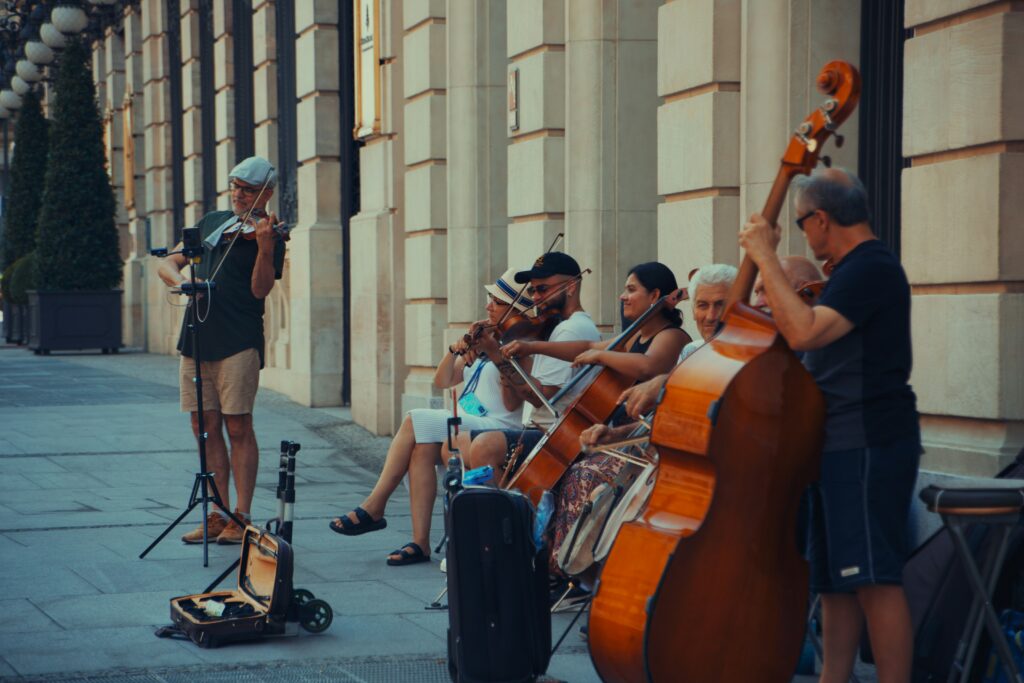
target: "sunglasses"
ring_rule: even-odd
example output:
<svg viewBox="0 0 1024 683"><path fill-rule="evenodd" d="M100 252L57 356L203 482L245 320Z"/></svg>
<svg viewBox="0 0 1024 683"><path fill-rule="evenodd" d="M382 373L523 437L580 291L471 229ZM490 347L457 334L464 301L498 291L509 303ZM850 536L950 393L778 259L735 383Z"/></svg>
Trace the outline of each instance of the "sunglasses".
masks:
<svg viewBox="0 0 1024 683"><path fill-rule="evenodd" d="M795 222L798 228L802 231L804 230L803 222L812 216L816 213L817 209L814 209L803 215L795 219Z"/></svg>

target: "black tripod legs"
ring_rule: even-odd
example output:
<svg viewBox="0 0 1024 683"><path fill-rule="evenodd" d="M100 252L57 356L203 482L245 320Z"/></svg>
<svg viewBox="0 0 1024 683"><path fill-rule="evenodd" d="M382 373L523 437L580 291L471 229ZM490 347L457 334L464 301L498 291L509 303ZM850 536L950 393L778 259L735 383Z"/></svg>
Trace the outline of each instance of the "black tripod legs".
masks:
<svg viewBox="0 0 1024 683"><path fill-rule="evenodd" d="M208 567L208 547L209 543L208 520L209 504L213 503L226 513L230 519L243 528L247 525L231 512L227 511L213 477L213 472L198 472L195 476L189 501L186 507L182 512L138 557L142 559L158 544L198 505L202 505L203 545L203 566Z"/></svg>

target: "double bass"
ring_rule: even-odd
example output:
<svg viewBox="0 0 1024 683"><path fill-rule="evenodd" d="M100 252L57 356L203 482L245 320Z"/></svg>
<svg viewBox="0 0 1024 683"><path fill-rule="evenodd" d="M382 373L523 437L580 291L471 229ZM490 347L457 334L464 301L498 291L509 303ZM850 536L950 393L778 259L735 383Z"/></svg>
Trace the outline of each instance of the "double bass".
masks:
<svg viewBox="0 0 1024 683"><path fill-rule="evenodd" d="M809 570L797 547L797 515L801 493L817 478L825 412L824 400L814 381L790 349L769 316L747 305L757 267L745 256L717 335L674 369L666 383L654 417L650 441L659 453L659 476L642 515L622 526L607 559L591 606L589 648L594 665L605 682L686 681L693 683L785 683L793 676L804 635ZM824 67L816 82L828 99L799 126L788 146L762 214L772 225L776 222L793 176L812 172L824 142L853 111L860 95L860 77L853 65L835 60Z"/></svg>

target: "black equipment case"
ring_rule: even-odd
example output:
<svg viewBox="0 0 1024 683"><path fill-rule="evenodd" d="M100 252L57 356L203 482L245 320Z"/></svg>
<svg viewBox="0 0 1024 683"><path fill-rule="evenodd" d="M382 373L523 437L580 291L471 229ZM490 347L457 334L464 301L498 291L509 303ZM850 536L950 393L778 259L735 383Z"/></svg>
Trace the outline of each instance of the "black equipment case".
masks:
<svg viewBox="0 0 1024 683"><path fill-rule="evenodd" d="M171 618L175 625L200 647L214 647L227 642L259 638L284 633L286 622L290 614L293 595L293 556L291 546L279 536L250 525L245 528L238 574L238 586L235 590L204 593L173 598L170 603ZM223 613L216 617L206 609L212 603L223 604Z"/></svg>
<svg viewBox="0 0 1024 683"><path fill-rule="evenodd" d="M548 600L548 573L547 552L536 549L533 537L534 509L528 498L516 492L491 488L465 488L451 498L448 522L447 578L449 601L448 662L452 680L458 683L497 683L531 681L546 671L551 652L551 621Z"/></svg>

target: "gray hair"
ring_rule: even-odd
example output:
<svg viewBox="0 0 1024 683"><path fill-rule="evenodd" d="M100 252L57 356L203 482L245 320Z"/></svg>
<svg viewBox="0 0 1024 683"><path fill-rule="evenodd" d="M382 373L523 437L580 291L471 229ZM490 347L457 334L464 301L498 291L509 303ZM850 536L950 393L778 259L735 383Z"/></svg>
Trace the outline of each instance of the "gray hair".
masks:
<svg viewBox="0 0 1024 683"><path fill-rule="evenodd" d="M691 300L694 300L697 289L700 285L724 285L731 286L737 277L738 271L736 267L728 264L712 264L701 267L697 270L689 281L688 290Z"/></svg>
<svg viewBox="0 0 1024 683"><path fill-rule="evenodd" d="M839 167L828 170L816 170L809 176L799 176L792 181L796 189L798 199L809 205L808 210L822 210L829 214L833 220L841 226L850 226L871 221L866 190L860 179L848 170Z"/></svg>

